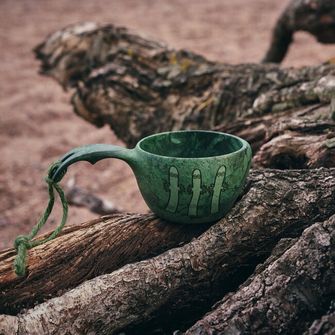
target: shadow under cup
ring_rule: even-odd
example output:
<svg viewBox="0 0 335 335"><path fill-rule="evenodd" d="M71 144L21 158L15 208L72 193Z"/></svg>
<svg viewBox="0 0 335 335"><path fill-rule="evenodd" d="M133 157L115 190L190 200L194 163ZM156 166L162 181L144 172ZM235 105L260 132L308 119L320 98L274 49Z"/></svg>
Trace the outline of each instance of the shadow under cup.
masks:
<svg viewBox="0 0 335 335"><path fill-rule="evenodd" d="M135 148L137 158L132 165L141 193L150 209L159 216L170 221L182 223L201 223L214 221L219 219L225 215L233 205L243 188L250 167L251 157L251 149L248 143L242 139L235 136L213 131L179 131L156 134L142 139Z"/></svg>

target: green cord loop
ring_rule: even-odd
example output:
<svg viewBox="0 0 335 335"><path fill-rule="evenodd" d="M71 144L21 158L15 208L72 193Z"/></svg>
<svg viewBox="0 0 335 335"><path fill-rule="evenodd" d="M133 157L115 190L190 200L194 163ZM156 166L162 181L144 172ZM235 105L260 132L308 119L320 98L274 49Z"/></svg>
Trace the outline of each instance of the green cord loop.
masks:
<svg viewBox="0 0 335 335"><path fill-rule="evenodd" d="M68 204L64 192L60 186L51 178L52 172L59 166L60 162L58 161L53 163L48 170L48 175L44 178L48 185L49 198L49 202L42 216L32 230L29 235L18 235L14 242L14 246L17 252L17 255L14 261L14 265L15 273L19 276L25 276L26 272L26 262L27 250L28 250L36 246L40 245L53 239L60 233L66 222L68 213ZM39 231L44 225L49 217L53 208L55 199L54 190L58 193L61 201L63 210L63 214L61 222L51 234L47 237L43 239L37 240L31 240L36 236Z"/></svg>
<svg viewBox="0 0 335 335"><path fill-rule="evenodd" d="M27 236L23 235L19 235L19 237L18 235L14 242L14 246L17 251L21 245L23 245L27 248L29 248L30 244L29 238Z"/></svg>

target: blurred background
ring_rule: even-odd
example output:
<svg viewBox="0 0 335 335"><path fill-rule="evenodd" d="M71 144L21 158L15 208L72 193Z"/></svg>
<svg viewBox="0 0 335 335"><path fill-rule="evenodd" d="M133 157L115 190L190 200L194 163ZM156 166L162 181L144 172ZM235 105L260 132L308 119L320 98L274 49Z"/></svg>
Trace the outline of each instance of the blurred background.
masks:
<svg viewBox="0 0 335 335"><path fill-rule="evenodd" d="M201 54L212 60L234 64L260 61L269 45L271 32L277 18L288 2L275 0L92 0L71 1L64 0L0 0L0 200L0 249L12 246L15 236L30 231L44 209L49 198L43 178L50 163L73 147L90 143L114 143L122 145L107 127L98 129L82 120L73 113L70 103L71 92L64 92L56 82L38 74L39 64L34 58L32 49L45 39L47 35L70 24L82 21L93 21L129 27L137 33L166 43L173 48L185 48ZM146 212L147 208L142 200L130 168L125 163L115 160L106 160L92 166L87 163L79 163L70 169L63 183L75 175L77 185L112 202L127 212ZM282 66L297 66L317 64L335 56L335 46L319 45L312 36L305 33L296 33L294 42ZM97 216L84 208L71 207L68 224L77 224ZM58 205L56 212L43 231L48 230L59 222L60 214Z"/></svg>

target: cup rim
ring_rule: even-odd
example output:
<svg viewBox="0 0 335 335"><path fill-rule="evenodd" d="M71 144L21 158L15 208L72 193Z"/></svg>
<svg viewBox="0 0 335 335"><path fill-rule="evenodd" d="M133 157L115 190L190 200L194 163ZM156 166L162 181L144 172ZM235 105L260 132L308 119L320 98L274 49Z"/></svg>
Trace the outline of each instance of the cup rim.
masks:
<svg viewBox="0 0 335 335"><path fill-rule="evenodd" d="M181 130L177 131L170 131L162 132L150 135L143 138L136 144L136 149L148 155L157 157L173 159L180 160L187 160L208 159L214 159L228 157L235 155L245 150L250 147L249 143L245 140L237 136L230 134L222 132L209 130ZM242 144L241 148L237 150L227 154L211 156L197 157L179 157L160 155L149 152L141 148L141 143L146 140L150 138L166 134L173 133L186 133L184 132L203 133L210 133L224 135L233 138L237 140Z"/></svg>

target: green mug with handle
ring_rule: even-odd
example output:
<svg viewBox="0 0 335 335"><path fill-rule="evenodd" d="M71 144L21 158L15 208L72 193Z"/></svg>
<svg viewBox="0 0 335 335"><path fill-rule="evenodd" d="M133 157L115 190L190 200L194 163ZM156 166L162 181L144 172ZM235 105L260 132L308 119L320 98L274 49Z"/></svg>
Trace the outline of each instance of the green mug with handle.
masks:
<svg viewBox="0 0 335 335"><path fill-rule="evenodd" d="M251 149L248 143L244 140L235 136L215 131L195 131L182 131L168 132L151 135L140 140L134 149L129 149L107 144L94 144L76 148L70 151L61 158L59 166L54 170L50 176L55 182L59 182L69 166L77 161L87 161L93 164L100 160L107 158L118 158L128 163L135 174L140 191L149 208L160 217L172 222L185 223L200 223L211 222L219 219L230 209L241 192L250 167L251 157Z"/></svg>
<svg viewBox="0 0 335 335"><path fill-rule="evenodd" d="M14 267L17 275L22 276L26 275L26 257L28 249L51 240L56 237L66 223L68 208L64 193L58 183L66 173L68 167L78 161L87 161L93 164L100 160L108 158L118 158L128 163L135 175L142 195L149 208L160 217L169 221L186 224L212 222L217 220L224 216L233 205L242 190L249 171L252 156L250 145L244 140L235 136L219 132L191 130L160 133L143 138L133 149L129 149L109 144L95 144L79 147L70 151L50 167L46 180L49 190L49 203L41 218L28 235L21 235L16 238L14 245L17 251ZM34 239L40 229L46 222L53 208L55 198L54 191L59 194L63 207L63 218L58 227L47 237L43 239Z"/></svg>

